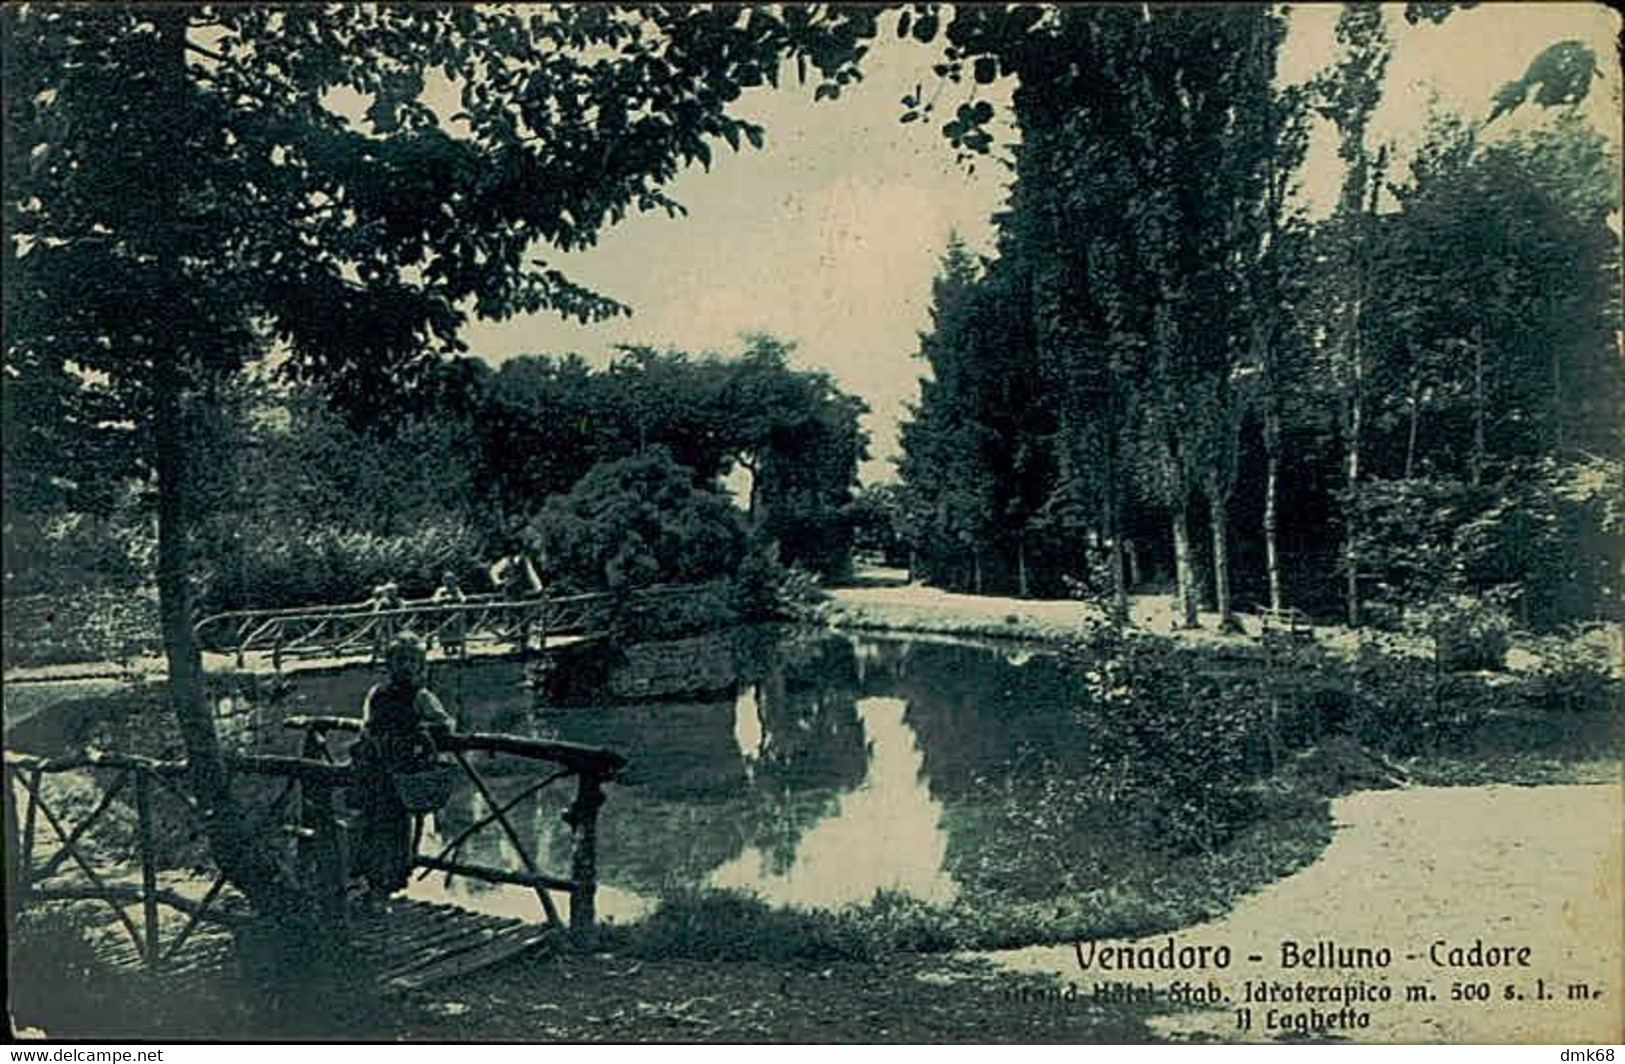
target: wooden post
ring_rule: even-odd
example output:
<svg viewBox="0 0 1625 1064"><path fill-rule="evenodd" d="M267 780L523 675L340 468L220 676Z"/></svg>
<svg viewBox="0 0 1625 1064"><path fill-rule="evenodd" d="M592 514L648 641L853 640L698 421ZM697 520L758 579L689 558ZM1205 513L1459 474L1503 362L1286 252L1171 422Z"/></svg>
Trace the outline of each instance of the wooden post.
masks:
<svg viewBox="0 0 1625 1064"><path fill-rule="evenodd" d="M137 768L134 773L136 788L136 807L141 869L144 941L143 950L146 966L150 969L156 968L159 958L159 926L154 835L151 807L149 773Z"/></svg>
<svg viewBox="0 0 1625 1064"><path fill-rule="evenodd" d="M6 930L8 941L14 941L15 918L21 907L21 900L27 884L27 868L23 858L20 821L16 809L16 788L13 769L8 765L3 769L4 796L4 818L5 878L4 882Z"/></svg>
<svg viewBox="0 0 1625 1064"><path fill-rule="evenodd" d="M596 946L596 887L597 871L596 848L598 810L605 800L599 776L583 771L578 777L578 792L575 801L565 814L565 820L571 826L574 837L572 849L571 874L572 879L570 925L571 936L578 948L589 950Z"/></svg>
<svg viewBox="0 0 1625 1064"><path fill-rule="evenodd" d="M300 838L301 867L309 877L322 917L335 922L342 929L347 918L346 886L348 875L334 807L334 794L331 786L313 781L304 781L300 783L301 805L300 823L314 832L310 839ZM315 727L306 731L301 757L313 760L330 760L324 736Z"/></svg>
<svg viewBox="0 0 1625 1064"><path fill-rule="evenodd" d="M30 770L29 782L25 786L28 796L21 847L21 858L25 885L32 874L34 842L35 838L42 770L37 766Z"/></svg>

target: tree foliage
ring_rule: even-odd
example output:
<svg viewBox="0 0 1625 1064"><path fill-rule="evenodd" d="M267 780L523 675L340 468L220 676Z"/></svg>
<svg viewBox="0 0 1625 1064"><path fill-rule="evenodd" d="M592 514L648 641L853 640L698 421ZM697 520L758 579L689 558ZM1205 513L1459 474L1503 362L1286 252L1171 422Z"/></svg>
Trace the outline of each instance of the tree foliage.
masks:
<svg viewBox="0 0 1625 1064"><path fill-rule="evenodd" d="M566 589L624 591L660 584L703 582L732 574L743 556L747 533L739 515L721 494L695 487L693 471L677 464L664 448L655 447L636 456L597 464L566 493L552 496L531 527L530 537L545 559L550 576L557 576Z"/></svg>
<svg viewBox="0 0 1625 1064"><path fill-rule="evenodd" d="M1603 508L1565 498L1575 468L1620 455L1616 425L1625 379L1616 349L1618 238L1607 222L1619 201L1618 162L1571 107L1526 133L1489 139L1472 120L1440 114L1406 173L1369 134L1389 55L1381 7L1350 3L1339 20L1340 55L1307 86L1278 85L1273 66L1285 25L1272 10L1211 13L1171 8L960 11L948 26L950 82L990 56L999 76L1013 76L1021 138L996 258L980 264L951 247L935 289L933 329L921 343L933 370L902 440L906 531L929 579L965 589L986 569L985 590L1015 590L1013 556L1012 543L1053 534L1072 548L1050 555L1070 588L1098 590L1134 577L1187 589L1197 576L1168 563L1184 552L1210 572L1222 607L1230 535L1235 537L1240 596L1327 609L1335 593L1390 620L1429 600L1495 591L1524 624L1549 625L1610 612L1617 589L1587 596L1577 580L1615 588L1619 537L1602 531ZM1335 126L1345 179L1333 216L1311 225L1292 204L1293 174L1305 151L1308 111ZM1456 5L1409 5L1410 21L1441 22ZM1189 527L1207 517L1212 546L1196 544ZM1035 464L999 463L999 455L1047 456ZM1265 511L1262 544L1245 515ZM1571 104L1576 92L1539 100Z"/></svg>

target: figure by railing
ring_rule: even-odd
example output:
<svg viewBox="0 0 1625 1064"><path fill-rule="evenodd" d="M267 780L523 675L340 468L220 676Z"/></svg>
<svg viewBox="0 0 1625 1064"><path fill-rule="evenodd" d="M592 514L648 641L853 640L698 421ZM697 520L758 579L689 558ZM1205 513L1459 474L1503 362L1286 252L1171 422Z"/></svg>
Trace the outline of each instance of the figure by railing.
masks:
<svg viewBox="0 0 1625 1064"><path fill-rule="evenodd" d="M195 871L201 852L175 853L201 836L201 819L184 783L186 763L97 751L48 759L7 750L4 761L7 900L9 917L22 907L51 900L104 901L146 965L156 969L175 956L203 922L232 926L250 918L218 872L204 886ZM550 892L564 892L570 899L568 935L588 949L596 939L597 813L604 800L604 786L625 764L624 758L610 750L496 733L450 733L441 742L486 805L486 813L434 855L414 854L416 867L493 883L519 884L535 890L547 925L567 929ZM354 718L299 717L285 723L304 732L302 756L238 755L227 758L233 781L252 780L273 794L255 819L254 833L265 845L288 848L280 857L323 915L341 935L348 919L345 803L339 796L355 783L351 764L334 756L330 735L360 731ZM507 815L517 803L574 776L577 791L563 816L573 832L569 876L546 874ZM550 765L550 770L508 800L500 802L470 757L481 752ZM478 831L499 828L524 865L520 872L460 861L460 850ZM45 781L69 772L96 779L100 792L88 812L74 819ZM129 883L128 861L109 858L123 832L111 812L123 798L134 809L137 885ZM181 913L185 922L165 940L160 906ZM125 909L132 904L142 907L139 925ZM42 854L47 831L55 842ZM105 838L92 849L97 828ZM77 883L62 874L71 867Z"/></svg>

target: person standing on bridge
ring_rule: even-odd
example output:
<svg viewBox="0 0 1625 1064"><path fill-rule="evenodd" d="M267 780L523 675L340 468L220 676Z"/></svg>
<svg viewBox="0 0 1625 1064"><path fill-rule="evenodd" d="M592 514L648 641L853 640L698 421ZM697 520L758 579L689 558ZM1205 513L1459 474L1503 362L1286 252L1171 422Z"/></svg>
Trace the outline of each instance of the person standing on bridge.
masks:
<svg viewBox="0 0 1625 1064"><path fill-rule="evenodd" d="M351 753L355 771L355 794L359 810L359 832L351 871L366 880L366 901L375 908L407 885L415 856L417 819L401 789L401 778L419 774L436 763L437 742L454 724L441 702L426 686L426 650L418 639L405 634L393 640L385 653L388 680L371 688L365 698L361 734Z"/></svg>
<svg viewBox="0 0 1625 1064"><path fill-rule="evenodd" d="M367 604L375 615L373 625L373 647L372 660L376 662L382 660L400 622L396 612L404 605L398 586L394 581L388 581L373 588Z"/></svg>
<svg viewBox="0 0 1625 1064"><path fill-rule="evenodd" d="M494 587L502 594L504 599L512 601L531 597L541 592L544 588L543 580L527 554L517 546L512 551L499 558L489 569L489 575Z"/></svg>
<svg viewBox="0 0 1625 1064"><path fill-rule="evenodd" d="M505 603L515 603L532 599L544 592L545 585L521 543L516 539L510 543L511 549L490 566L489 577ZM516 648L522 655L529 647L531 629L531 616L529 607L521 607L510 611L508 628Z"/></svg>
<svg viewBox="0 0 1625 1064"><path fill-rule="evenodd" d="M454 656L463 654L466 632L466 618L462 610L458 609L442 622L440 629L440 638L442 649L447 655ZM431 601L436 606L460 606L466 602L466 596L462 590L456 573L449 570L444 573L440 584L433 594Z"/></svg>

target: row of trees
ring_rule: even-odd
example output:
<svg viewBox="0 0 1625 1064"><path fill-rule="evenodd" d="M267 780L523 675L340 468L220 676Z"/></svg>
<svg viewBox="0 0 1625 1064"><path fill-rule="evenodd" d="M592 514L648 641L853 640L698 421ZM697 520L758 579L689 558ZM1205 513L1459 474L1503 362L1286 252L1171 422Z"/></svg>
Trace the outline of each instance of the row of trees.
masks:
<svg viewBox="0 0 1625 1064"><path fill-rule="evenodd" d="M652 556L611 566L578 542L584 533L567 497L591 470L606 467L606 483L584 488L606 512L614 510L615 470L644 467L681 474L683 491L711 497L693 504L726 517L725 478L744 469L743 515L723 518L783 563L837 579L849 569L851 491L865 446L861 401L841 391L826 373L791 369L787 343L756 335L735 358L629 348L599 372L577 357L517 357L494 369L479 359L459 357L429 369L411 399L358 419L311 387L271 388L243 381L221 390L195 443L195 489L207 502L194 531L202 611L355 600L384 579L397 580L408 594L427 594L448 569L474 587L484 563L523 545L545 560L548 578L565 589L590 590L695 578L696 569L657 564ZM150 556L150 499L139 489L116 490L119 454L69 448L37 463L21 450L6 464L15 533L7 590L30 588L66 593L97 579L143 582L143 559ZM8 429L17 443L44 438L54 426L35 424L50 406L20 402L29 391L8 389ZM722 575L738 560L738 550L719 551L704 575ZM623 464L656 450L666 457L629 468ZM666 516L680 522L687 499ZM611 540L627 529L597 529Z"/></svg>
<svg viewBox="0 0 1625 1064"><path fill-rule="evenodd" d="M1307 86L1280 85L1275 64L1287 23L1278 9L1064 8L1043 24L1060 47L1033 49L999 34L996 20L958 34L959 54L973 65L989 54L1021 80L1014 99L1022 136L996 258L981 263L957 242L945 255L921 352L933 370L903 436L901 524L927 577L950 587L1026 594L1092 587L1125 613L1128 587L1169 557L1183 624L1194 625L1205 592L1232 626L1237 592L1279 608L1289 600L1363 624L1369 609L1402 609L1456 591L1508 590L1530 623L1595 616L1618 573L1617 418L1625 387L1616 341L1618 237L1607 222L1619 199L1616 163L1572 107L1534 132L1492 139L1474 122L1439 113L1406 173L1368 136L1390 50L1380 6L1347 4L1338 25L1339 61ZM1345 178L1332 216L1312 222L1295 203L1294 184L1314 112L1334 125ZM1544 100L1571 103L1583 97L1592 67L1553 63L1548 53L1530 69Z"/></svg>

